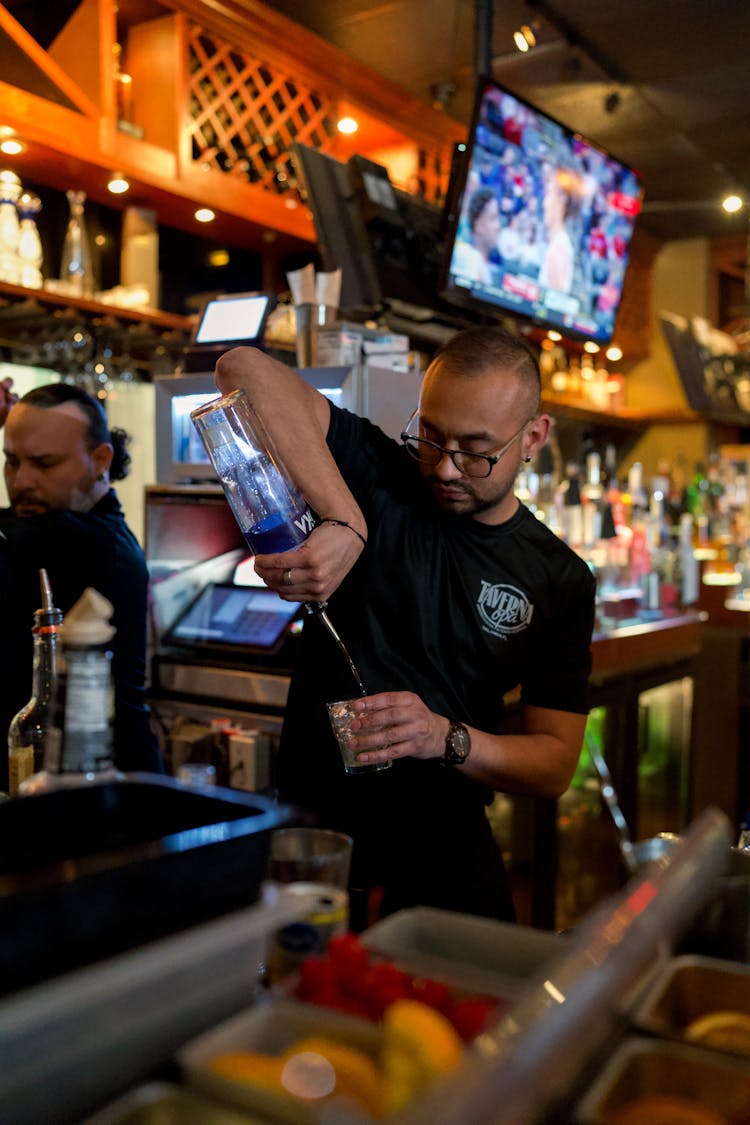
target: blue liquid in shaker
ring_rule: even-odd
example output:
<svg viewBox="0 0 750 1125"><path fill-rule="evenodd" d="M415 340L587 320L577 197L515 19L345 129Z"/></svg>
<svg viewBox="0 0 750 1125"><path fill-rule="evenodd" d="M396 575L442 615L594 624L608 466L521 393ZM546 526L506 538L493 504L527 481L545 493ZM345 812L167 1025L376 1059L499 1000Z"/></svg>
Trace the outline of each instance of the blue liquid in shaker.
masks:
<svg viewBox="0 0 750 1125"><path fill-rule="evenodd" d="M249 547L254 554L273 554L288 551L300 545L307 536L292 525L290 528L288 521L282 513L272 513L254 525L244 534Z"/></svg>

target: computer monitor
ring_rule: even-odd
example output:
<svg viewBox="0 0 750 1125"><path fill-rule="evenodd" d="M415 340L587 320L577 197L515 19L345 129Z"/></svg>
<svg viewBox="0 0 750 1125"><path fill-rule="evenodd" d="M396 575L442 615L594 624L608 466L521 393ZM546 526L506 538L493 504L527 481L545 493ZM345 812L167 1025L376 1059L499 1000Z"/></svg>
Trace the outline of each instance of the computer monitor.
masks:
<svg viewBox="0 0 750 1125"><path fill-rule="evenodd" d="M311 210L322 266L328 271L342 269L340 306L343 316L358 320L380 309L383 299L369 241L347 166L324 152L296 142L291 148L294 165L306 200Z"/></svg>

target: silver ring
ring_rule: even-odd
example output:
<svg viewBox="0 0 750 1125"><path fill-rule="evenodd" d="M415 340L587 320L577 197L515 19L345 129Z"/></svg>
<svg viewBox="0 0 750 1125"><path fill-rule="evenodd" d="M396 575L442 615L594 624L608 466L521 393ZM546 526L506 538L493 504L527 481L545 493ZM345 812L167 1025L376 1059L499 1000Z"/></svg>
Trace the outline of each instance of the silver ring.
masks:
<svg viewBox="0 0 750 1125"><path fill-rule="evenodd" d="M290 586L293 584L292 575L292 569L286 569L283 574L283 584L286 586Z"/></svg>

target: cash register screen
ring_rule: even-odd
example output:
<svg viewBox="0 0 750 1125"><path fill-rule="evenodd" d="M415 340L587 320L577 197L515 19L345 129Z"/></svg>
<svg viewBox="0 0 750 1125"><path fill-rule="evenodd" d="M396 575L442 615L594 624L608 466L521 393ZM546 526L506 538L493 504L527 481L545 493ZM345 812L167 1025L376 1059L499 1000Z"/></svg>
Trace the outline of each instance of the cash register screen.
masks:
<svg viewBox="0 0 750 1125"><path fill-rule="evenodd" d="M164 638L167 643L193 647L243 648L273 653L280 647L288 627L293 619L300 611L300 604L283 602L275 592L264 588L237 586L227 583L211 583L203 589L198 597L176 621Z"/></svg>

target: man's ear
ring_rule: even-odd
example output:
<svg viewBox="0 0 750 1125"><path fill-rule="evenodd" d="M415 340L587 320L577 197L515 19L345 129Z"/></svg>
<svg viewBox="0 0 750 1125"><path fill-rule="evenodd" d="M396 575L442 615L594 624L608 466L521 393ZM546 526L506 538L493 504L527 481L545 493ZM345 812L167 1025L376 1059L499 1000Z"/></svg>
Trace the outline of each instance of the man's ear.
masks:
<svg viewBox="0 0 750 1125"><path fill-rule="evenodd" d="M114 453L113 445L106 443L101 443L92 450L91 458L98 478L102 478L108 472L112 462Z"/></svg>
<svg viewBox="0 0 750 1125"><path fill-rule="evenodd" d="M542 413L535 417L527 428L525 438L523 444L523 451L525 455L531 458L541 448L546 444L549 435L550 427L550 416Z"/></svg>

